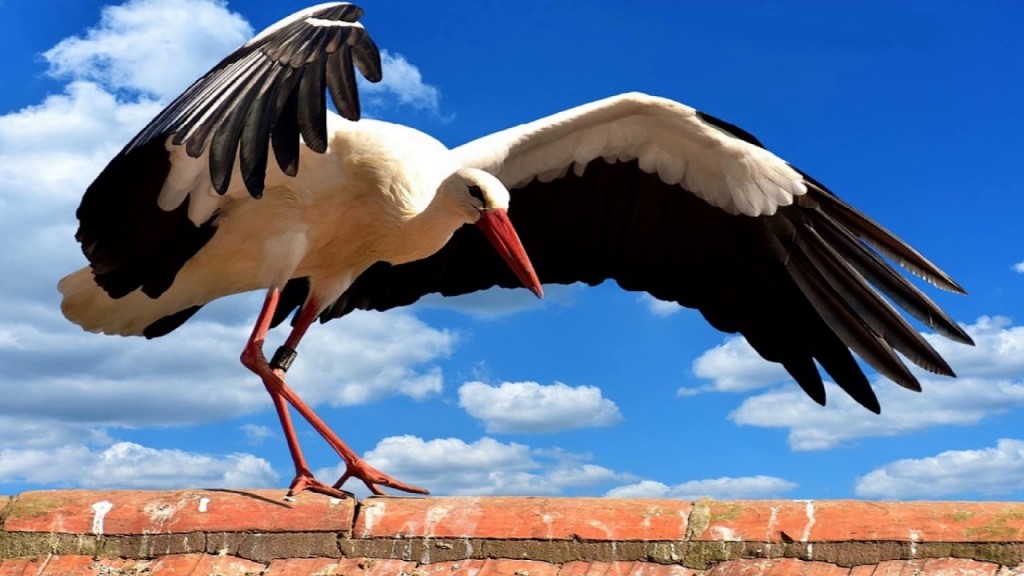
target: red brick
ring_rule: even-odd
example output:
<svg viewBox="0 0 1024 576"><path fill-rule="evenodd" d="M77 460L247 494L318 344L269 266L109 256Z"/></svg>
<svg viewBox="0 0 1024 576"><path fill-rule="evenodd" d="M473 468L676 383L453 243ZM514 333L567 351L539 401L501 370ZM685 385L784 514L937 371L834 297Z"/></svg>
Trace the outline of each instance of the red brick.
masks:
<svg viewBox="0 0 1024 576"><path fill-rule="evenodd" d="M263 576L308 576L314 573L318 576L330 576L353 573L353 571L339 572L339 560L327 558L311 558L309 559L285 559L273 560L270 564L269 568Z"/></svg>
<svg viewBox="0 0 1024 576"><path fill-rule="evenodd" d="M22 576L37 575L43 563L40 559L32 558L16 558L14 559L8 559L0 560L0 576Z"/></svg>
<svg viewBox="0 0 1024 576"><path fill-rule="evenodd" d="M952 558L936 559L897 560L881 562L874 570L872 576L918 576L922 574L930 576L994 576L1001 570L997 564L966 559Z"/></svg>
<svg viewBox="0 0 1024 576"><path fill-rule="evenodd" d="M680 540L685 539L690 503L671 500L622 500L599 498L540 498L518 497L476 498L438 498L369 498L362 503L353 534L358 538L394 537L477 538L495 538L578 539L599 541Z"/></svg>
<svg viewBox="0 0 1024 576"><path fill-rule="evenodd" d="M196 531L219 532L257 531L272 532L307 531L326 531L349 532L354 514L354 501L350 499L340 501L319 495L302 493L292 501L283 501L284 490L266 490L238 492L193 490L153 492L143 491L94 491L65 490L24 493L12 504L4 528L9 531L93 534L95 528L102 528L102 534L182 533Z"/></svg>
<svg viewBox="0 0 1024 576"><path fill-rule="evenodd" d="M820 541L876 540L927 542L1024 542L1024 504L1014 503L914 502L891 503L850 501L814 501L815 519L811 540Z"/></svg>
<svg viewBox="0 0 1024 576"><path fill-rule="evenodd" d="M356 574L364 574L367 576L394 576L402 574L412 574L417 565L415 562L406 561L394 559L390 560L382 559L377 559L363 558L354 561L350 564L348 570L340 572L347 575ZM362 573L352 570L351 565L365 570Z"/></svg>
<svg viewBox="0 0 1024 576"><path fill-rule="evenodd" d="M246 576L262 574L267 568L264 564L236 557L213 555L201 555L201 556L193 572L196 576L218 575L229 576ZM162 574L162 572L155 571L156 574Z"/></svg>
<svg viewBox="0 0 1024 576"><path fill-rule="evenodd" d="M100 574L151 574L153 567L157 560L126 559L118 558L97 558L94 564ZM108 572L103 572L98 569L104 569Z"/></svg>
<svg viewBox="0 0 1024 576"><path fill-rule="evenodd" d="M925 560L919 559L914 560L897 560L880 562L873 571L872 576L916 576L921 575Z"/></svg>
<svg viewBox="0 0 1024 576"><path fill-rule="evenodd" d="M584 573L588 576L696 576L701 573L681 566L673 565L666 565L644 562L612 562L610 563L593 563L591 571ZM559 576L564 576L560 571Z"/></svg>
<svg viewBox="0 0 1024 576"><path fill-rule="evenodd" d="M529 560L487 559L482 564L477 576L523 576L528 574L530 576L557 576L559 570L558 566L545 562Z"/></svg>
<svg viewBox="0 0 1024 576"><path fill-rule="evenodd" d="M850 570L831 564L820 562L805 561L789 558L781 559L755 559L726 561L716 565L706 573L706 576L846 576L850 575Z"/></svg>
<svg viewBox="0 0 1024 576"><path fill-rule="evenodd" d="M972 560L956 558L943 558L939 559L929 559L925 561L923 569L924 573L930 576L992 576L998 573L1000 567L997 564Z"/></svg>
<svg viewBox="0 0 1024 576"><path fill-rule="evenodd" d="M445 574L449 576L477 576L482 568L485 560L473 559L447 563L447 566L439 566L437 570L430 572L430 576ZM448 573L442 572L446 567L450 572Z"/></svg>
<svg viewBox="0 0 1024 576"><path fill-rule="evenodd" d="M45 564L39 574L41 576L77 576L82 575L95 576L97 571L94 566L95 561L91 556L75 555L66 555L62 556L53 556L45 560Z"/></svg>
<svg viewBox="0 0 1024 576"><path fill-rule="evenodd" d="M813 503L808 509L808 503L801 501L723 501L703 500L697 502L691 520L692 541L742 541L780 543L786 541L803 541L810 537L810 531L814 525Z"/></svg>
<svg viewBox="0 0 1024 576"><path fill-rule="evenodd" d="M1024 542L1024 504L1008 503L915 502L891 503L851 501L754 501L734 502L700 501L695 509L692 521L695 533L691 539L701 541L764 541L775 543L782 541L832 542L855 541L949 542Z"/></svg>
<svg viewBox="0 0 1024 576"><path fill-rule="evenodd" d="M176 555L167 555L156 559L152 567L152 573L161 576L190 576L196 573L196 569L199 565L200 561L204 555L202 554L178 554Z"/></svg>
<svg viewBox="0 0 1024 576"><path fill-rule="evenodd" d="M598 563L582 561L572 561L563 565L557 576L602 576L606 573L607 563ZM600 566L595 566L595 564L600 564Z"/></svg>
<svg viewBox="0 0 1024 576"><path fill-rule="evenodd" d="M273 560L263 576L307 576L315 574L317 576L363 576L379 574L395 574L410 573L414 571L421 572L427 567L416 568L416 563L407 561L360 558L314 558L310 559L285 559Z"/></svg>

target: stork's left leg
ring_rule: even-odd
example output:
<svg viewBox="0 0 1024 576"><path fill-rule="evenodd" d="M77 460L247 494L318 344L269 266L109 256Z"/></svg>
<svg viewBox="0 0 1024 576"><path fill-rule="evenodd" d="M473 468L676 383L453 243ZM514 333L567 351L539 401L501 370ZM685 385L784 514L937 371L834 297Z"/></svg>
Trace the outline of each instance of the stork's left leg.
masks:
<svg viewBox="0 0 1024 576"><path fill-rule="evenodd" d="M293 431L289 440L289 447L296 446L292 452L298 473L292 487L293 492L306 489L329 494L333 492L340 493L339 488L350 477L359 478L375 494L385 494L378 486L384 486L407 492L424 494L428 493L425 489L406 484L382 473L371 466L348 447L286 383L284 375L295 355L298 344L318 314L318 305L311 299L301 310L289 335L284 344L275 355L271 363L267 363L262 352L262 337L258 343L259 355L252 355L257 361L249 368L259 374L275 402L275 408L283 400L292 405L328 443L346 463L346 472L330 489L314 479L306 466ZM292 427L287 407L283 406L277 409L287 436ZM273 314L273 307L265 320L268 328Z"/></svg>
<svg viewBox="0 0 1024 576"><path fill-rule="evenodd" d="M302 453L292 422L285 398L280 392L278 383L284 381L267 362L263 352L263 345L280 296L280 291L276 288L270 288L252 333L241 356L242 363L261 378L272 400L283 430L296 470L296 474L289 487L289 496L305 490L316 492L335 497L344 498L345 494L336 488L325 485L315 479Z"/></svg>

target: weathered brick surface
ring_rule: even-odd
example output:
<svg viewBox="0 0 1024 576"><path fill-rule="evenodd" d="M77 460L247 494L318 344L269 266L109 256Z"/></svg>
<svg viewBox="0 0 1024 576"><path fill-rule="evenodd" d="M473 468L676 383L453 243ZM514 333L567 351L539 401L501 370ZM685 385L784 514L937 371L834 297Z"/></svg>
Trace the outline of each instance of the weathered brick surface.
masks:
<svg viewBox="0 0 1024 576"><path fill-rule="evenodd" d="M557 576L682 576L698 576L700 572L677 565L666 565L643 562L582 562L578 561L563 565Z"/></svg>
<svg viewBox="0 0 1024 576"><path fill-rule="evenodd" d="M275 560L270 563L269 568L263 576L307 576L314 574L321 576L331 576L354 573L354 571L339 571L339 564L345 562L332 558L311 558L307 559L285 559Z"/></svg>
<svg viewBox="0 0 1024 576"><path fill-rule="evenodd" d="M909 502L899 504L876 502L848 501L747 501L739 502L697 501L690 519L692 540L702 541L759 541L772 543L807 542L891 541L913 543L938 542L1024 542L1024 504L1010 503Z"/></svg>
<svg viewBox="0 0 1024 576"><path fill-rule="evenodd" d="M887 540L914 542L1024 542L1024 504L1001 502L997 503L917 502L892 503L851 501L813 501L815 520L812 535L816 541Z"/></svg>
<svg viewBox="0 0 1024 576"><path fill-rule="evenodd" d="M851 570L826 563L806 561L795 559L766 559L762 560L737 560L722 562L706 572L706 576L848 576Z"/></svg>
<svg viewBox="0 0 1024 576"><path fill-rule="evenodd" d="M1014 566L1002 566L996 576L1019 576L1024 575L1024 564Z"/></svg>
<svg viewBox="0 0 1024 576"><path fill-rule="evenodd" d="M630 576L1015 576L1024 572L1021 567L1001 567L988 563L962 559L895 560L846 569L832 564L794 559L753 559L722 562L707 570L700 571L679 566L640 562L589 562L577 561L559 565L535 561L498 559L470 560L422 565L399 560L357 559L277 559L268 565L231 556L188 554L167 556L152 560L108 559L77 555L56 556L36 559L15 559L0 561L0 576L276 576Z"/></svg>
<svg viewBox="0 0 1024 576"><path fill-rule="evenodd" d="M1000 567L995 564L964 559L952 558L945 559L930 559L902 561L887 561L879 563L873 572L873 576L916 576L924 574L930 576L995 576Z"/></svg>
<svg viewBox="0 0 1024 576"><path fill-rule="evenodd" d="M151 575L242 576L352 575L463 576L897 576L907 575L1024 576L1024 503L886 503L851 501L751 501L745 502L539 498L370 498L358 505L307 493L285 502L282 491L186 491L171 492L91 491L30 492L13 498L0 497L0 576L44 575L135 576Z"/></svg>
<svg viewBox="0 0 1024 576"><path fill-rule="evenodd" d="M303 532L326 531L348 532L352 526L355 505L352 499L338 500L305 493L299 495L292 501L285 501L281 490L228 491L214 490L194 490L159 492L141 491L98 491L66 490L21 493L10 507L3 529L9 532L47 532L94 535L264 531L269 532Z"/></svg>
<svg viewBox="0 0 1024 576"><path fill-rule="evenodd" d="M19 576L34 575L38 574L43 563L39 558L16 558L14 559L0 560L0 576Z"/></svg>
<svg viewBox="0 0 1024 576"><path fill-rule="evenodd" d="M621 500L598 498L540 498L518 497L476 498L440 498L369 498L362 503L353 534L356 538L391 537L399 533L404 538L481 538L561 540L572 539L610 541L636 541L683 540L686 536L690 503L670 500Z"/></svg>

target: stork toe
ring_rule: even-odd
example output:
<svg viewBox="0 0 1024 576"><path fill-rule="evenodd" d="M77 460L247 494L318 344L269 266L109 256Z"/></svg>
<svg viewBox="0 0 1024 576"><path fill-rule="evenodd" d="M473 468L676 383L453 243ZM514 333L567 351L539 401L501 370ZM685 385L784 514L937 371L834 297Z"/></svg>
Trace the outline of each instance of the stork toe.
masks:
<svg viewBox="0 0 1024 576"><path fill-rule="evenodd" d="M361 458L357 458L347 464L347 468L345 472L333 486L335 489L339 489L349 478L355 478L362 481L374 495L387 495L379 488L382 486L409 493L426 495L430 494L428 490L399 481L377 470Z"/></svg>
<svg viewBox="0 0 1024 576"><path fill-rule="evenodd" d="M319 481L308 471L299 471L289 486L288 497L292 497L304 491L308 491L324 495L341 499L345 499L352 496L351 493L339 490L337 487L328 486Z"/></svg>

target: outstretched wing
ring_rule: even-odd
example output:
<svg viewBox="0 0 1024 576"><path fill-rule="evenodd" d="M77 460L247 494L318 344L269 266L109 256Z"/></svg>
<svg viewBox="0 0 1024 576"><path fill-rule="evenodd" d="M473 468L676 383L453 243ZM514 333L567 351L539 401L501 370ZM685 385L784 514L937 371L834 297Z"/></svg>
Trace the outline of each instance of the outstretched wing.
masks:
<svg viewBox="0 0 1024 576"><path fill-rule="evenodd" d="M354 67L372 82L381 80L381 63L378 49L358 20L364 11L353 4L336 2L315 6L285 18L234 51L174 100L110 162L87 190L77 213L80 223L76 236L93 268L97 283L116 299L140 287L153 298L165 291L182 265L200 249L214 233L213 218L224 194L262 196L271 146L278 167L289 176L297 175L301 140L314 152L323 152L327 146L325 91L329 92L337 111L352 121L361 116ZM245 188L231 185L232 174L239 174Z"/></svg>
<svg viewBox="0 0 1024 576"><path fill-rule="evenodd" d="M824 404L825 390L815 361L858 402L877 413L881 407L852 352L899 385L919 391L919 384L895 352L934 373L953 375L949 365L879 292L925 324L956 341L970 343L969 335L881 257L880 252L942 289L964 292L954 281L907 244L841 200L817 182L764 149L753 136L729 124L674 102L640 95L627 95L598 102L477 140L457 149L465 164L490 170L512 188L509 215L543 283L598 283L612 278L627 290L647 291L657 298L698 309L717 330L742 333L761 357L782 364L812 398ZM338 302L324 312L324 321L358 308L381 310L412 303L426 293L462 294L494 286L517 287L517 280L474 228L465 226L433 257L400 266L378 264L362 275ZM289 292L301 292L298 280Z"/></svg>

